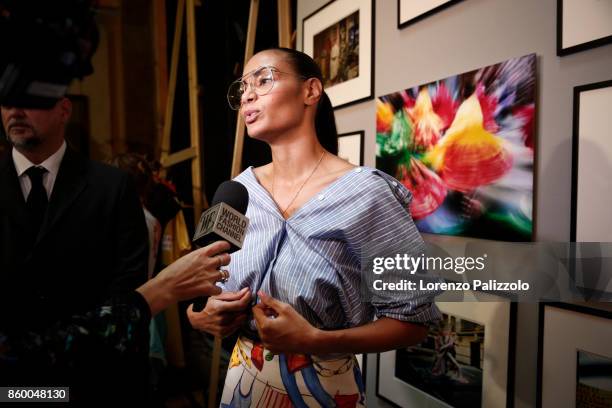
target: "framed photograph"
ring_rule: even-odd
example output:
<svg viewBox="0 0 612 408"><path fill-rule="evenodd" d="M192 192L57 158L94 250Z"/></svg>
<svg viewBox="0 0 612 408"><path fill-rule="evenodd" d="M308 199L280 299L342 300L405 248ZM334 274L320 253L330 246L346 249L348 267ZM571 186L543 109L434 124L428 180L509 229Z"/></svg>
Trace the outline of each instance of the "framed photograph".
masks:
<svg viewBox="0 0 612 408"><path fill-rule="evenodd" d="M538 389L538 408L566 408L607 407L612 406L612 350L609 345L612 334L612 312L604 310L594 309L578 305L558 303L540 304L539 335Z"/></svg>
<svg viewBox="0 0 612 408"><path fill-rule="evenodd" d="M404 349L379 354L377 380L377 396L398 407L453 407L457 408L500 407L500 402L505 401L508 406L512 406L514 367L512 363L515 343L516 303L501 302L437 302L443 316L441 323L430 326L427 338L421 344Z"/></svg>
<svg viewBox="0 0 612 408"><path fill-rule="evenodd" d="M402 28L421 20L448 7L461 1L462 0L398 0L398 28Z"/></svg>
<svg viewBox="0 0 612 408"><path fill-rule="evenodd" d="M355 132L344 133L338 135L338 156L357 166L364 166L364 141L365 131L357 131Z"/></svg>
<svg viewBox="0 0 612 408"><path fill-rule="evenodd" d="M376 98L376 134L377 148L376 167L394 176L413 193L410 211L418 229L423 233L470 237L503 241L525 242L533 240L533 216L535 152L535 136L536 54L531 54L429 83L415 86Z"/></svg>
<svg viewBox="0 0 612 408"><path fill-rule="evenodd" d="M562 56L581 51L597 47L605 44L612 43L612 2L605 0L557 0L557 55Z"/></svg>
<svg viewBox="0 0 612 408"><path fill-rule="evenodd" d="M334 108L342 107L373 98L374 80L374 22L375 4L374 0L333 0L303 19L302 40L302 50L316 61L321 68L324 82L324 87L329 96Z"/></svg>
<svg viewBox="0 0 612 408"><path fill-rule="evenodd" d="M573 147L572 174L571 241L578 242L612 242L612 217L610 217L610 208L612 208L612 191L610 187L610 175L612 171L612 118L610 114L612 107L612 80L603 82L580 86L574 88L573 113Z"/></svg>

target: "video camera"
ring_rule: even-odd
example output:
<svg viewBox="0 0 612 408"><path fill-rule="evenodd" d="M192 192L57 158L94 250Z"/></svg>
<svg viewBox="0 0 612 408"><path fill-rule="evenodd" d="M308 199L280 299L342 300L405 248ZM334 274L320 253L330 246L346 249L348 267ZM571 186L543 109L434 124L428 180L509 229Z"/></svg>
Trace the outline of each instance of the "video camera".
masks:
<svg viewBox="0 0 612 408"><path fill-rule="evenodd" d="M94 18L97 4L97 0L0 0L0 81L0 105L26 108L45 109L53 107L59 98L64 96L72 80L76 78L82 78L92 73L91 58L98 47L99 35Z"/></svg>

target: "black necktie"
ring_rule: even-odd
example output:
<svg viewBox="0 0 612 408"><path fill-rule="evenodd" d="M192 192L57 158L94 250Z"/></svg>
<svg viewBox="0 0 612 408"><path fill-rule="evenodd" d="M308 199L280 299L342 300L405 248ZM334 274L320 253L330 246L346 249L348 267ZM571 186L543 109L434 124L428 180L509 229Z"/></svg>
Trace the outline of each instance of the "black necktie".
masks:
<svg viewBox="0 0 612 408"><path fill-rule="evenodd" d="M47 193L42 181L44 175L47 171L45 168L33 166L26 171L26 174L30 179L32 186L31 190L27 198L26 203L32 222L32 226L34 227L36 234L39 231L45 215L48 202Z"/></svg>

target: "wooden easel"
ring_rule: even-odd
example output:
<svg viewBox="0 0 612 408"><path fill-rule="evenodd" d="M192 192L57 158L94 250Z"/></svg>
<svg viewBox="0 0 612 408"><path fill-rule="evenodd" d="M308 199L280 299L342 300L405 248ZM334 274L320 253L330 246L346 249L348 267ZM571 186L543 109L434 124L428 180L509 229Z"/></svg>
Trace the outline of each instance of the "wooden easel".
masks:
<svg viewBox="0 0 612 408"><path fill-rule="evenodd" d="M155 56L155 72L158 90L157 103L157 121L159 154L162 167L162 176L166 174L168 168L184 161L191 160L192 187L194 219L197 220L202 210L208 207L206 198L202 192L200 148L200 125L198 91L195 16L195 7L201 5L199 0L178 0L169 75L167 67L166 43L166 0L154 0L153 9ZM172 123L177 81L180 50L185 14L187 22L187 51L189 106L190 124L190 147L175 153L170 153ZM174 334L172 340L168 339L168 355L178 367L185 367L185 360L177 306L173 304L167 312L169 335L171 330Z"/></svg>
<svg viewBox="0 0 612 408"><path fill-rule="evenodd" d="M199 101L198 97L199 89L197 71L196 35L195 18L195 7L199 3L195 0L178 0L172 51L168 90L161 142L160 160L164 172L170 167L191 159L192 190L194 209L194 219L197 220L203 209L208 207L206 198L203 193L201 173ZM187 41L188 85L191 146L178 152L170 153L170 147L173 112L176 89L180 48L185 13L186 11Z"/></svg>

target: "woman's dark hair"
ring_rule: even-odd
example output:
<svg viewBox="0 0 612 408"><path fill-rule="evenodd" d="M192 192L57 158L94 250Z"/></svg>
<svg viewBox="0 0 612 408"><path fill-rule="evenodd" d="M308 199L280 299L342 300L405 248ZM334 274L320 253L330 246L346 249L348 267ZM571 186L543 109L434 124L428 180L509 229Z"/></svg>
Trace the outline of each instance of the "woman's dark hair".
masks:
<svg viewBox="0 0 612 408"><path fill-rule="evenodd" d="M327 94L324 90L318 103L315 119L315 129L319 142L326 150L335 155L338 153L338 136L333 107ZM270 49L270 50L284 53L298 75L308 78L316 78L323 84L323 78L321 70L315 61L305 53L292 49L279 47Z"/></svg>

